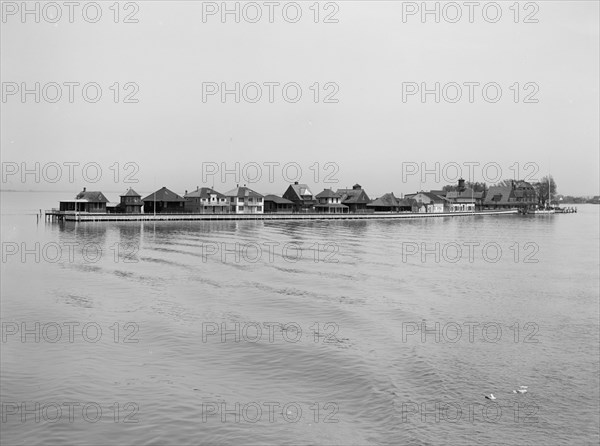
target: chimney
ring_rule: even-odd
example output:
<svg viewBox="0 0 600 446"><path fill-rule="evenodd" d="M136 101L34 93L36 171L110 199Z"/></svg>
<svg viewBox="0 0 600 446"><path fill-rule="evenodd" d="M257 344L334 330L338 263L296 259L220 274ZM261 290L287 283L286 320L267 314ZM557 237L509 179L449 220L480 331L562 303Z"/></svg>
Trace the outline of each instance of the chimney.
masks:
<svg viewBox="0 0 600 446"><path fill-rule="evenodd" d="M83 192L86 192L86 187L84 187L83 190Z"/></svg>
<svg viewBox="0 0 600 446"><path fill-rule="evenodd" d="M239 184L236 184L236 187L239 187Z"/></svg>
<svg viewBox="0 0 600 446"><path fill-rule="evenodd" d="M298 185L298 181L296 181L295 180L294 185Z"/></svg>
<svg viewBox="0 0 600 446"><path fill-rule="evenodd" d="M189 193L187 192L189 191L185 190L185 194L183 195L187 195Z"/></svg>

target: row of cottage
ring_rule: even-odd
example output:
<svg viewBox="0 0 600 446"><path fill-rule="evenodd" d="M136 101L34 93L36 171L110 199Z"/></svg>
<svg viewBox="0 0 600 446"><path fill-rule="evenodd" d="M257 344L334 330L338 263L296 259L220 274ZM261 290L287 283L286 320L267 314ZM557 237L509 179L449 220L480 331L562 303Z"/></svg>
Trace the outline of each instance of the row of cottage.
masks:
<svg viewBox="0 0 600 446"><path fill-rule="evenodd" d="M122 195L119 203L110 203L102 192L82 190L73 200L64 200L60 202L60 211L72 211L102 213L233 213L237 214L314 212L321 213L418 212L430 213L472 211L482 209L494 209L535 206L537 199L535 190L528 182L516 181L509 186L492 186L484 192L477 192L465 186L465 181L460 179L455 190L449 191L440 190L427 192L423 191L397 198L393 193L388 193L372 201L359 184L355 184L351 189L325 189L315 196L307 185L296 182L290 185L282 196L272 195L264 196L245 186L239 186L223 194L207 187L198 188L181 196L165 187L143 198L131 188Z"/></svg>

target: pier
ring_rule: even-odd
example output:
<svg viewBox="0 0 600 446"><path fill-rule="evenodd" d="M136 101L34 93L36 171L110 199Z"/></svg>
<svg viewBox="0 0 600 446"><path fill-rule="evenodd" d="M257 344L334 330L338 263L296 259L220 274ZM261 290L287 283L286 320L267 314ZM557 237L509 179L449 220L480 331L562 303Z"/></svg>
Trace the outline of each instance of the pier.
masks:
<svg viewBox="0 0 600 446"><path fill-rule="evenodd" d="M170 214L166 213L156 214L136 214L94 213L53 210L45 210L45 221L91 222L115 222L138 221L197 221L234 220L238 221L245 220L286 220L291 221L314 220L366 220L399 219L431 218L442 217L464 217L494 215L511 215L518 214L518 209L500 210L488 210L472 212L451 212L429 213L398 212L329 214L325 213L292 213L240 214L194 214L184 213Z"/></svg>

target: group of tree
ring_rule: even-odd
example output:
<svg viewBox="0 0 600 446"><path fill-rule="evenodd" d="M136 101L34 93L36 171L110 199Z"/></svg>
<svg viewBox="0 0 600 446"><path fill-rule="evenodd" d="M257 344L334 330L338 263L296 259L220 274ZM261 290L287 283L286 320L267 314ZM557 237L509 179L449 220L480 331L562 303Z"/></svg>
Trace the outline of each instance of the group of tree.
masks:
<svg viewBox="0 0 600 446"><path fill-rule="evenodd" d="M475 193L476 192L483 192L487 191L487 186L485 182L465 182L465 187L468 189L473 189ZM457 185L447 185L442 188L443 191L448 192L455 191L459 190Z"/></svg>
<svg viewBox="0 0 600 446"><path fill-rule="evenodd" d="M541 206L546 206L551 198L553 203L557 201L556 198L557 186L553 176L547 176L540 179L539 181L530 183L535 190L538 203ZM465 185L466 188L472 189L476 192L487 192L488 188L487 184L484 182L466 182ZM495 184L494 186L508 187L512 187L513 183L519 183L517 181L506 179ZM457 185L447 185L442 188L446 192L459 190Z"/></svg>

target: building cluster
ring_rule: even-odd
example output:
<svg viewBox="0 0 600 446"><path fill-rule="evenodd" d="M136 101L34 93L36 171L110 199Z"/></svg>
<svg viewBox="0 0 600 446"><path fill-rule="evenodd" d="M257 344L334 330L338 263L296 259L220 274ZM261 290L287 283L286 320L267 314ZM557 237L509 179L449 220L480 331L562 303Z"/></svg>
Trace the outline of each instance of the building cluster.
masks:
<svg viewBox="0 0 600 446"><path fill-rule="evenodd" d="M185 191L183 197L165 187L143 198L131 188L121 195L119 203L111 203L102 192L82 190L74 199L61 201L59 210L67 212L114 213L136 214L141 213L247 214L276 213L357 213L402 212L437 213L448 212L466 212L487 209L529 208L537 204L536 192L532 185L524 181L514 181L508 186L494 186L484 191L477 192L466 186L464 180L460 179L457 186L450 191L441 190L423 191L397 198L393 193L387 193L380 197L371 200L361 185L356 184L350 189L325 189L315 196L307 184L291 183L282 195L263 195L245 186L239 186L225 193L221 193L209 187L198 187L191 192Z"/></svg>

